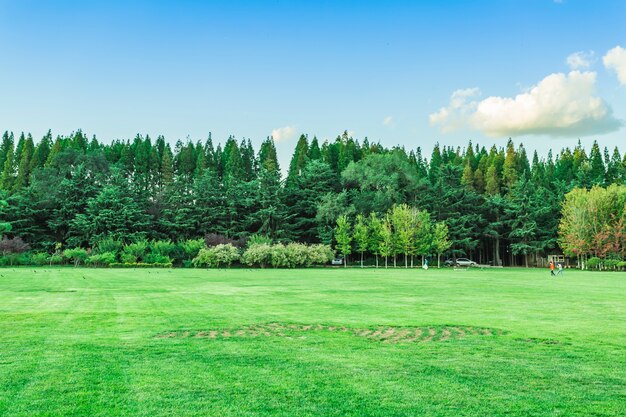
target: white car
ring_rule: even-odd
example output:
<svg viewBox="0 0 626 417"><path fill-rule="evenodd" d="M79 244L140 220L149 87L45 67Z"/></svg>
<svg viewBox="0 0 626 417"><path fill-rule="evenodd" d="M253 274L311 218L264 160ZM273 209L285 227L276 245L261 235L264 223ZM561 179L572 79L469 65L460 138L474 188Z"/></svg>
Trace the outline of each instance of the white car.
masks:
<svg viewBox="0 0 626 417"><path fill-rule="evenodd" d="M331 265L343 265L343 258L339 257L332 260L331 261Z"/></svg>
<svg viewBox="0 0 626 417"><path fill-rule="evenodd" d="M457 258L456 261L456 266L463 266L467 267L474 266L478 266L478 264L477 263L466 258Z"/></svg>

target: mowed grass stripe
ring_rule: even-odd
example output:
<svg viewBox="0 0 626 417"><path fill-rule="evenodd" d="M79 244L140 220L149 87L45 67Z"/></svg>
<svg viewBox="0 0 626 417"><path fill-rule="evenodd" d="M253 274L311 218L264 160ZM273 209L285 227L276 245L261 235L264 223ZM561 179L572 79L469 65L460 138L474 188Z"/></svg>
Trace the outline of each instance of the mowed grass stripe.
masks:
<svg viewBox="0 0 626 417"><path fill-rule="evenodd" d="M569 271L561 278L552 280L544 270L427 271L417 270L165 270L15 269L0 280L0 358L11 358L0 364L0 415L138 416L247 415L469 416L624 415L626 401L626 328L626 275ZM230 334L215 340L199 337L160 339L154 336L166 332L219 330ZM421 329L420 340L432 337L430 342L388 343L404 329ZM269 337L235 337L236 330L265 327ZM380 332L378 341L341 331L343 327ZM309 332L280 328L294 323L322 325L324 330ZM471 334L490 330L493 335Z"/></svg>

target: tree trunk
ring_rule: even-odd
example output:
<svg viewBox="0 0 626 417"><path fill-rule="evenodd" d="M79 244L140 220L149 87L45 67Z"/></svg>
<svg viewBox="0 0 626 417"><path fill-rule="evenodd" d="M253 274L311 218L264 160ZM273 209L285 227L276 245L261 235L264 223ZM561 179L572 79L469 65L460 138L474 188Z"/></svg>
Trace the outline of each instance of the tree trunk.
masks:
<svg viewBox="0 0 626 417"><path fill-rule="evenodd" d="M388 258L389 257L385 256L385 269L389 268L388 267Z"/></svg>
<svg viewBox="0 0 626 417"><path fill-rule="evenodd" d="M437 254L437 266L439 270L440 266L440 260L441 256L440 255L442 254Z"/></svg>
<svg viewBox="0 0 626 417"><path fill-rule="evenodd" d="M408 269L408 255L409 254L405 253L405 269Z"/></svg>
<svg viewBox="0 0 626 417"><path fill-rule="evenodd" d="M500 238L498 237L496 238L495 249L495 262L496 266L501 266L500 263L500 251L499 253L500 245Z"/></svg>
<svg viewBox="0 0 626 417"><path fill-rule="evenodd" d="M376 256L376 268L379 268L379 261L378 254L374 255Z"/></svg>
<svg viewBox="0 0 626 417"><path fill-rule="evenodd" d="M395 269L397 266L397 256L398 255L394 254L393 265Z"/></svg>
<svg viewBox="0 0 626 417"><path fill-rule="evenodd" d="M363 268L363 252L361 252L361 268Z"/></svg>

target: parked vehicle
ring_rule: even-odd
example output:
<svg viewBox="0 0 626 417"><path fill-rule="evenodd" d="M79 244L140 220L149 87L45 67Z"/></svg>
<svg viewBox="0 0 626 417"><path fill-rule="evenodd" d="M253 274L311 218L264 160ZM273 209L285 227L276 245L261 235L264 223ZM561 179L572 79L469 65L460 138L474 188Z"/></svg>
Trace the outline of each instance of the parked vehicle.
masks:
<svg viewBox="0 0 626 417"><path fill-rule="evenodd" d="M456 261L453 259L447 259L444 261L444 265L447 266L451 267L456 265Z"/></svg>
<svg viewBox="0 0 626 417"><path fill-rule="evenodd" d="M473 266L477 266L479 265L475 262L466 258L457 258L455 264L457 266L468 267Z"/></svg>
<svg viewBox="0 0 626 417"><path fill-rule="evenodd" d="M331 265L343 265L344 259L340 257L334 258L336 259L331 260Z"/></svg>

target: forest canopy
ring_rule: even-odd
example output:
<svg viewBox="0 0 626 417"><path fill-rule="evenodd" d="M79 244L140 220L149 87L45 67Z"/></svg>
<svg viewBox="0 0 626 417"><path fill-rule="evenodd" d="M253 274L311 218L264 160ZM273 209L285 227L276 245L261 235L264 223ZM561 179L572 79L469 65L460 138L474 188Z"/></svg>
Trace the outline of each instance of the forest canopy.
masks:
<svg viewBox="0 0 626 417"><path fill-rule="evenodd" d="M617 148L610 150L595 142L589 151L580 145L541 157L535 152L530 157L522 144L485 147L470 142L463 148L436 145L427 158L420 149L388 148L364 138L361 142L345 133L334 140L320 143L316 137L301 136L296 144L286 176L282 177L273 140L267 137L256 150L249 140L228 139L222 143L214 143L210 135L205 141L177 141L172 147L162 135L153 140L148 135L105 143L80 131L54 138L50 132L36 142L30 134L3 133L0 145L0 231L8 238L18 238L35 250L52 252L60 245L65 248L91 248L107 238L127 244L149 240L191 241L212 233L234 239L263 235L277 243L336 244L337 221L343 216L353 225L358 218L381 217L403 204L427 214L433 223L447 227L449 244L447 256L468 256L483 264L533 264L537 258L563 249L570 257L579 252L566 241L569 231L561 222L561 238L558 232L564 195L575 189L586 190L626 183L626 161ZM354 246L351 253L364 253Z"/></svg>

